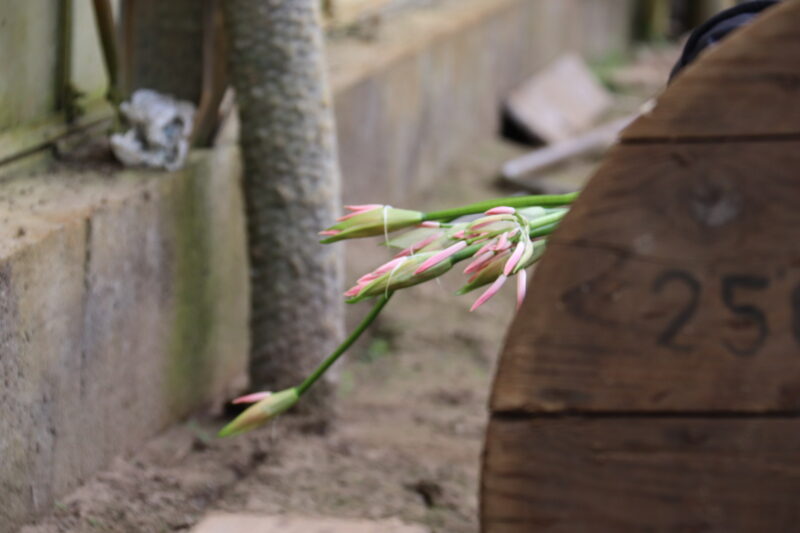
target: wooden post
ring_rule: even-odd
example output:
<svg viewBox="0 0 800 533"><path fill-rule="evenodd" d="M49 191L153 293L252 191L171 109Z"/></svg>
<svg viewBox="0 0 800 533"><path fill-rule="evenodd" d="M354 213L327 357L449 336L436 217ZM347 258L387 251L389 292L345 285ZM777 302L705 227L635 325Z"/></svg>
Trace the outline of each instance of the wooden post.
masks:
<svg viewBox="0 0 800 533"><path fill-rule="evenodd" d="M758 532L795 531L800 517L800 357L800 153L800 2L790 1L772 9L704 55L679 75L652 111L627 129L558 231L531 284L529 296L512 327L494 385L482 480L482 525L484 533L692 531Z"/></svg>
<svg viewBox="0 0 800 533"><path fill-rule="evenodd" d="M180 99L198 103L201 95L203 76L203 41L204 3L197 0L125 0L123 20L125 67L124 79L127 85L123 91L125 97L133 91L140 88L153 89Z"/></svg>

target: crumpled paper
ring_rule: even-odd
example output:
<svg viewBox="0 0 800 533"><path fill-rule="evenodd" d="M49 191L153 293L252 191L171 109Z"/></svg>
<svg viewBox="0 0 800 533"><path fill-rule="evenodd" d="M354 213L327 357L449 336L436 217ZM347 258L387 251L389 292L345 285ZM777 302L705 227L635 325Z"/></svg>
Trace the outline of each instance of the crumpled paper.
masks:
<svg viewBox="0 0 800 533"><path fill-rule="evenodd" d="M195 108L192 103L178 100L152 90L141 89L134 92L130 100L121 104L120 110L130 126L129 130L111 136L110 142L112 150L117 159L126 166L145 166L173 171L182 168L189 150Z"/></svg>

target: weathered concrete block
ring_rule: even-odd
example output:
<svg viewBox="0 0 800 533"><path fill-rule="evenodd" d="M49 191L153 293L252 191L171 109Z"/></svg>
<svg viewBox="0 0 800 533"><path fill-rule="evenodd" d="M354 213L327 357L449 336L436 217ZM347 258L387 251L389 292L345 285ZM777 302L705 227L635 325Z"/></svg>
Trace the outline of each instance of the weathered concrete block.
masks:
<svg viewBox="0 0 800 533"><path fill-rule="evenodd" d="M68 172L28 178L0 185L0 216L9 221L0 257L0 465L0 531L6 532L36 512L49 508L53 500L108 463L117 454L133 451L141 442L180 417L217 397L245 372L248 343L248 291L238 148L224 146L194 155L185 171L169 174L126 171L114 176Z"/></svg>

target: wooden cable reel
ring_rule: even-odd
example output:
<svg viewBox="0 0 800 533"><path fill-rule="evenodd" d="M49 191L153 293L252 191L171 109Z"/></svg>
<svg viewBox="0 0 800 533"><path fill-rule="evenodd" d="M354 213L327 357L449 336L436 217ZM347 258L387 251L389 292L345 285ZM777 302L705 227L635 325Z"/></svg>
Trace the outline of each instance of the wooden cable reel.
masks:
<svg viewBox="0 0 800 533"><path fill-rule="evenodd" d="M533 279L529 296L511 328L494 386L483 468L481 503L483 533L578 532L800 532L800 1L788 0L736 33L684 71L663 94L654 110L629 127L552 239L550 247Z"/></svg>

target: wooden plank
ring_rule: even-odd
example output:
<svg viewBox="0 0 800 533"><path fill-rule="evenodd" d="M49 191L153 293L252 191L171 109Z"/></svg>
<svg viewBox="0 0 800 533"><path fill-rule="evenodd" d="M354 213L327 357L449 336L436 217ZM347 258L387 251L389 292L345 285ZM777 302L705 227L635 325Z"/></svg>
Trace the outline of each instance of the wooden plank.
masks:
<svg viewBox="0 0 800 533"><path fill-rule="evenodd" d="M552 411L556 410L619 411L783 411L800 409L800 242L798 238L800 185L800 142L625 146L615 148L551 241L551 246L532 279L530 295L513 324L497 376L492 401L493 410Z"/></svg>
<svg viewBox="0 0 800 533"><path fill-rule="evenodd" d="M800 494L800 419L624 418L593 419L567 418L493 419L490 426L491 439L487 445L482 486L482 530L493 533L584 533L699 532L749 533L797 531L800 515L796 494Z"/></svg>
<svg viewBox="0 0 800 533"><path fill-rule="evenodd" d="M546 143L564 142L589 129L603 113L607 111L611 105L611 96L598 81L580 56L570 53L559 58L517 88L510 94L506 103L509 113L516 123L530 136Z"/></svg>
<svg viewBox="0 0 800 533"><path fill-rule="evenodd" d="M800 135L800 30L800 2L794 0L766 11L755 23L734 33L724 41L724 45L717 46L706 52L675 79L669 89L659 98L657 107L634 123L621 137L626 141L649 139L681 139L703 137L724 137L770 135Z"/></svg>

